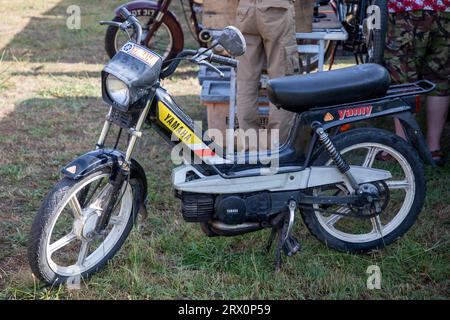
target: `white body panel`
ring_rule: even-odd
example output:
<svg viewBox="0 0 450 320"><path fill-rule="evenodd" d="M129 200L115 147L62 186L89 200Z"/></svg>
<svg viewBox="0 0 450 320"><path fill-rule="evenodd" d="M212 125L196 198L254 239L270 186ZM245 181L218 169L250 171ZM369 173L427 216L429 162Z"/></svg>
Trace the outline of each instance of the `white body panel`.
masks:
<svg viewBox="0 0 450 320"><path fill-rule="evenodd" d="M335 167L312 167L299 171L269 175L261 175L257 176L226 179L218 175L210 176L205 176L200 173L193 167L189 165L184 165L174 169L172 173L172 182L176 190L195 193L220 194L246 193L250 192L267 191L275 192L282 191L298 190L330 184L343 183L348 183L347 178ZM359 184L390 179L392 176L389 171L368 168L356 166L351 166L351 173ZM192 171L201 178L190 181L186 181L186 174ZM259 173L260 169L253 169L241 172L241 174L254 173ZM296 167L286 167L285 169L293 169Z"/></svg>

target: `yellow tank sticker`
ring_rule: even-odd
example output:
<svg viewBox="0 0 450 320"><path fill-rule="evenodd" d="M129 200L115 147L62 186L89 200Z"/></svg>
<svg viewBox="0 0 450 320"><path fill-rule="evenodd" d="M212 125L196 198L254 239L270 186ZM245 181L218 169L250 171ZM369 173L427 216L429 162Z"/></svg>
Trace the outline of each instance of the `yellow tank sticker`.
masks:
<svg viewBox="0 0 450 320"><path fill-rule="evenodd" d="M201 144L203 143L201 139L196 136L193 131L180 120L165 104L158 100L158 106L159 120L174 134L182 141L188 145Z"/></svg>

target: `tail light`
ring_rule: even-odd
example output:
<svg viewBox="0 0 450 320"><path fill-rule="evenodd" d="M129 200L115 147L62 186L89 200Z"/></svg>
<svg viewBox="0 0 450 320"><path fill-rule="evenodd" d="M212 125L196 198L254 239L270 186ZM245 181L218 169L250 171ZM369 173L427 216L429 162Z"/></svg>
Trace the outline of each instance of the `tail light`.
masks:
<svg viewBox="0 0 450 320"><path fill-rule="evenodd" d="M349 124L345 124L341 126L339 130L342 132L348 131L351 127L351 125Z"/></svg>

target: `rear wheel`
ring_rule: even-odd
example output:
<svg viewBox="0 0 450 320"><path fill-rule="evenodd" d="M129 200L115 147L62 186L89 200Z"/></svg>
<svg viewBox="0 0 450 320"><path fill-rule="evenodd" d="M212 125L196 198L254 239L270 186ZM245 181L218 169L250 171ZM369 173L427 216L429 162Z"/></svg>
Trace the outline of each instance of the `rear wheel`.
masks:
<svg viewBox="0 0 450 320"><path fill-rule="evenodd" d="M112 187L109 182L110 170L106 168L92 173L81 180L62 179L47 196L40 208L31 228L30 240L28 250L29 263L35 275L49 285L71 282L76 282L91 275L105 265L120 248L131 231L138 209L136 204L140 202L144 186L141 181L134 179L124 183L117 201L113 210L109 224L101 234L95 233L95 226L104 206L111 194Z"/></svg>
<svg viewBox="0 0 450 320"><path fill-rule="evenodd" d="M345 205L314 205L302 212L305 223L313 235L329 247L340 251L351 252L364 252L383 247L393 242L410 229L422 208L425 196L425 178L421 161L416 151L407 143L397 136L384 130L367 128L353 130L337 136L333 140L337 148L350 165L356 165L390 171L392 175L391 179L374 183L380 194L381 213L363 216L353 207ZM316 188L310 192L316 196L347 195L351 192L343 184ZM313 166L334 165L325 150L320 150L313 162Z"/></svg>

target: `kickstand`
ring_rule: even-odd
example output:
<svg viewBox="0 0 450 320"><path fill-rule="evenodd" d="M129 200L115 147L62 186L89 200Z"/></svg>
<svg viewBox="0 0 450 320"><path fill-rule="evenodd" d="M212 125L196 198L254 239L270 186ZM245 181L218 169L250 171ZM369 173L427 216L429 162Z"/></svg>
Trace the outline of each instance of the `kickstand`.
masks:
<svg viewBox="0 0 450 320"><path fill-rule="evenodd" d="M275 252L275 273L279 272L281 268L282 259L281 255L282 251L289 257L293 255L300 250L300 244L295 237L291 234L291 230L293 219L294 209L290 205L290 211L283 214L278 215L272 222L272 231L267 244L266 249L268 253L272 246L274 240L278 237Z"/></svg>
<svg viewBox="0 0 450 320"><path fill-rule="evenodd" d="M281 214L276 217L274 221L272 221L272 231L268 240L266 247L267 252L269 253L275 239L277 237L277 242L275 250L275 272L279 272L281 268L282 261L281 254L283 247L285 237L286 239L286 234L288 226L288 214Z"/></svg>
<svg viewBox="0 0 450 320"><path fill-rule="evenodd" d="M274 240L278 232L278 229L275 227L273 227L267 243L266 245L266 249L267 253L269 253L272 246Z"/></svg>
<svg viewBox="0 0 450 320"><path fill-rule="evenodd" d="M285 219L283 219L281 224L281 228L278 229L278 237L277 246L275 252L275 273L278 273L281 269L282 259L281 254L285 240L288 227L288 221L285 217Z"/></svg>
<svg viewBox="0 0 450 320"><path fill-rule="evenodd" d="M273 244L273 242L282 227L283 223L286 219L286 214L280 214L271 222L272 226L272 230L267 243L266 248L267 253L269 253Z"/></svg>

